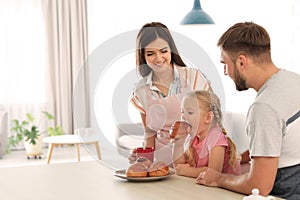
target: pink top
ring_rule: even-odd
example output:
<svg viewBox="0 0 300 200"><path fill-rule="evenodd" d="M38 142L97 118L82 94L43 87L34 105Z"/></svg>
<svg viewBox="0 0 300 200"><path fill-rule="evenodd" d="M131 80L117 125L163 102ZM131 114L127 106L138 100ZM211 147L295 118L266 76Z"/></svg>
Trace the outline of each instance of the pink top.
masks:
<svg viewBox="0 0 300 200"><path fill-rule="evenodd" d="M228 142L220 127L216 127L212 128L209 132L206 138L204 138L200 143L198 137L195 137L192 142L192 146L198 155L195 157L196 161L196 166L194 167L203 167L208 166L209 156L210 153L213 148L217 146L225 146L225 151L223 168L222 173L226 173L238 175L241 174L241 169L240 162L237 162L236 166L234 167L230 166L228 161L230 156L229 147Z"/></svg>

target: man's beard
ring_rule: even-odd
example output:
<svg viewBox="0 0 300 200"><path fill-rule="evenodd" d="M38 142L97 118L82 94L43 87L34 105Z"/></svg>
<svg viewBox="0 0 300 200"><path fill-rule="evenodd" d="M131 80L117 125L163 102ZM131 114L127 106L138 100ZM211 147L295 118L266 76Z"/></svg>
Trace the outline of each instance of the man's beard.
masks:
<svg viewBox="0 0 300 200"><path fill-rule="evenodd" d="M234 81L236 86L236 90L240 91L247 90L250 88L246 86L246 82L245 79L240 76L240 74L236 68L237 68L235 64L234 69L234 79L235 77Z"/></svg>

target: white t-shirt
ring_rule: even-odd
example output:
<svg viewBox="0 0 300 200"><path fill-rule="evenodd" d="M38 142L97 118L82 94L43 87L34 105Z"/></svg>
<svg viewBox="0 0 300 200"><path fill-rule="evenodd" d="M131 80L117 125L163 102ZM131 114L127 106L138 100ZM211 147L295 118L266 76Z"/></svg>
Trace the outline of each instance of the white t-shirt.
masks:
<svg viewBox="0 0 300 200"><path fill-rule="evenodd" d="M300 117L296 118L300 113L300 77L298 74L281 69L278 73L274 74L261 88L258 92L255 102L251 106L248 112L247 119L247 134L250 140L250 148L249 146L250 156L256 156L279 157L279 164L278 168L292 166L300 163L300 147L299 143L300 139ZM287 125L288 120L292 122Z"/></svg>

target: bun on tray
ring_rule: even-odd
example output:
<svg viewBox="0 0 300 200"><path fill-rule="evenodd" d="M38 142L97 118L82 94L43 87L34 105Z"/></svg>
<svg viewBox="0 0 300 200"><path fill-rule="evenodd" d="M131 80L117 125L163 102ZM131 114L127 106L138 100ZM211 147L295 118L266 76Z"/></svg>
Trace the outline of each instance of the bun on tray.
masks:
<svg viewBox="0 0 300 200"><path fill-rule="evenodd" d="M154 163L149 167L148 172L148 176L152 177L165 176L169 174L169 169L168 165L165 165L167 164L161 161L158 161Z"/></svg>
<svg viewBox="0 0 300 200"><path fill-rule="evenodd" d="M138 157L138 159L131 165L129 167L126 171L126 176L129 177L141 178L144 177L154 177L165 176L169 174L169 168L167 164L161 161L158 161L153 163L148 159L145 157Z"/></svg>
<svg viewBox="0 0 300 200"><path fill-rule="evenodd" d="M138 158L126 171L126 176L129 177L147 177L148 171L148 169L152 163L150 160L144 157L138 157Z"/></svg>
<svg viewBox="0 0 300 200"><path fill-rule="evenodd" d="M146 177L147 175L147 169L140 163L135 163L131 165L126 171L126 176L129 177Z"/></svg>

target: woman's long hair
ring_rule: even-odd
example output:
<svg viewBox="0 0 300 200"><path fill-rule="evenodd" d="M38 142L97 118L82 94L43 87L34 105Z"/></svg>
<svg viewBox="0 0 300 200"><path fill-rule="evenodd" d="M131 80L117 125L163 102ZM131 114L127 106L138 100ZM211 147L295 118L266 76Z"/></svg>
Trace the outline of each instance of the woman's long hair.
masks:
<svg viewBox="0 0 300 200"><path fill-rule="evenodd" d="M143 26L139 32L137 36L136 53L136 62L138 70L141 76L144 77L148 75L151 71L152 69L147 65L145 57L145 48L148 44L152 42L158 38L160 38L166 41L170 47L171 53L171 62L174 63L179 66L184 67L186 66L179 54L177 48L170 32L167 27L163 24L158 22L151 22L153 23L148 23Z"/></svg>

